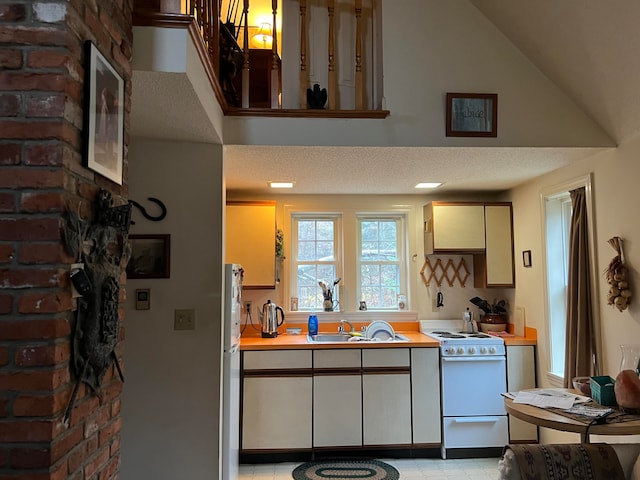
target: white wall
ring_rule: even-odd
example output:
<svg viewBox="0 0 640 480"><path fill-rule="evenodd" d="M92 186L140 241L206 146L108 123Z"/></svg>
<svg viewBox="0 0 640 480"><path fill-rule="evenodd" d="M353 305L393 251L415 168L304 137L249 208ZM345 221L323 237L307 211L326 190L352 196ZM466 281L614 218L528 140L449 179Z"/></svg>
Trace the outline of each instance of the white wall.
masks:
<svg viewBox="0 0 640 480"><path fill-rule="evenodd" d="M156 214L157 209L146 197L156 197L164 202L168 210L166 218L159 222L148 221L134 208L131 234L171 234L170 279L128 280L125 310L125 380L122 407L122 479L167 479L188 478L192 480L208 480L219 478L218 450L221 323L222 239L223 172L222 146L133 140L129 152L129 198L149 207L150 213ZM192 331L173 331L173 311L190 307L196 310L196 329ZM136 288L151 288L151 310L134 310Z"/></svg>
<svg viewBox="0 0 640 480"><path fill-rule="evenodd" d="M625 343L640 343L640 307L638 302L640 281L640 223L635 210L640 203L640 190L637 185L640 174L640 165L637 160L640 153L640 137L611 150L595 156L575 165L554 172L513 190L513 198L515 226L514 233L516 257L522 250L532 250L533 268L523 268L521 263L517 263L516 278L516 303L526 308L528 325L538 329L538 378L543 386L548 386L545 373L549 370L548 349L549 342L543 292L544 276L542 261L542 214L540 204L540 193L542 189L591 173L593 174L593 193L595 200L595 226L597 263L596 270L599 281L597 296L600 303L599 311L601 326L603 351L601 355L603 374L615 377L619 371L621 356L619 345ZM626 261L631 273L631 283L634 296L631 306L623 313L607 304L606 296L608 287L602 273L616 253L607 242L613 235L623 238ZM546 441L559 438L557 433L545 430ZM605 436L601 441L610 441Z"/></svg>
<svg viewBox="0 0 640 480"><path fill-rule="evenodd" d="M525 57L467 0L380 0L382 12L384 95L390 114L385 120L322 119L227 117L224 121L224 144L277 145L406 146L613 146L612 140ZM486 139L445 137L445 96L447 92L498 93L498 138ZM298 96L298 88L283 91L283 96L290 95Z"/></svg>

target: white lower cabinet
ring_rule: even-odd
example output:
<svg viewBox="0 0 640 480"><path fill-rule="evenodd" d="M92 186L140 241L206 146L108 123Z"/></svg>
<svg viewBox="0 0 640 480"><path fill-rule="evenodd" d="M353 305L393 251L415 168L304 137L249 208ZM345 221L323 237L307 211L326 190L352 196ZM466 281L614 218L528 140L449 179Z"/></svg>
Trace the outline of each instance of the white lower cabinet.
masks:
<svg viewBox="0 0 640 480"><path fill-rule="evenodd" d="M362 404L363 426L363 445L396 445L411 444L412 440L411 427L411 401L410 348L401 349L379 349L363 350ZM393 373L393 368L401 369L407 368L406 372Z"/></svg>
<svg viewBox="0 0 640 480"><path fill-rule="evenodd" d="M359 349L351 349L244 352L242 411L242 451L374 446L408 446L412 444L439 444L441 436L440 423L439 361L437 348L391 348Z"/></svg>
<svg viewBox="0 0 640 480"><path fill-rule="evenodd" d="M344 446L362 446L362 426L361 405L362 385L361 375L322 375L314 377L313 439L313 447Z"/></svg>
<svg viewBox="0 0 640 480"><path fill-rule="evenodd" d="M411 434L411 428L410 373L404 374L364 374L362 379L363 395L363 419L364 445L391 445L410 444L412 439Z"/></svg>
<svg viewBox="0 0 640 480"><path fill-rule="evenodd" d="M310 448L312 427L312 377L254 377L245 379L244 384L243 407L243 449Z"/></svg>
<svg viewBox="0 0 640 480"><path fill-rule="evenodd" d="M535 368L535 347L530 345L528 346L506 346L507 364L507 389L511 392L516 392L525 389L531 389L536 387ZM510 415L509 418L509 436L510 442L525 443L538 442L538 432L536 426L518 419Z"/></svg>
<svg viewBox="0 0 640 480"><path fill-rule="evenodd" d="M439 444L441 440L441 421L440 386L439 350L435 348L412 348L411 357L412 418L413 444Z"/></svg>
<svg viewBox="0 0 640 480"><path fill-rule="evenodd" d="M244 352L244 371L242 401L242 450L279 449L307 449L312 447L312 404L313 380L311 374L311 351L265 351L261 352Z"/></svg>
<svg viewBox="0 0 640 480"><path fill-rule="evenodd" d="M362 422L361 407L362 401L361 368L361 349L341 349L339 350L316 350L313 355L314 363L313 422L313 447L362 446Z"/></svg>

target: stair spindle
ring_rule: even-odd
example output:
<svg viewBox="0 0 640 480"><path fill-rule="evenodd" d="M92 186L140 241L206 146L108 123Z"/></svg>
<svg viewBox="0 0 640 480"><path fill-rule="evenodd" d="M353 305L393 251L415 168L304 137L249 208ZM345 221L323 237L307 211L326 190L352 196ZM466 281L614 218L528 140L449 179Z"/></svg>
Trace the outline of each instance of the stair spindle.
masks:
<svg viewBox="0 0 640 480"><path fill-rule="evenodd" d="M249 108L249 85L250 77L249 46L249 35L248 26L246 23L243 34L243 54L242 77L242 92L241 96L242 100L241 104L243 108ZM248 19L249 5L249 0L244 0L243 5L243 16L245 20Z"/></svg>
<svg viewBox="0 0 640 480"><path fill-rule="evenodd" d="M335 0L328 0L328 7L329 28L328 39L328 81L329 85L328 92L328 109L332 110L336 108L337 74L335 70Z"/></svg>
<svg viewBox="0 0 640 480"><path fill-rule="evenodd" d="M277 20L278 0L272 0L272 16L273 20L272 25L272 59L270 71L270 77L271 75L269 98L270 96L270 105L272 109L280 108L280 100L279 96L280 88L280 76L277 45Z"/></svg>
<svg viewBox="0 0 640 480"><path fill-rule="evenodd" d="M362 28L361 24L362 20L362 0L355 0L355 7L356 28L355 47L355 106L356 110L363 110L363 85L362 62Z"/></svg>
<svg viewBox="0 0 640 480"><path fill-rule="evenodd" d="M306 13L307 11L306 0L300 0L300 61L299 84L299 94L300 108L304 109L308 108L307 105L306 91L307 87L307 66L306 62L307 44L307 24Z"/></svg>

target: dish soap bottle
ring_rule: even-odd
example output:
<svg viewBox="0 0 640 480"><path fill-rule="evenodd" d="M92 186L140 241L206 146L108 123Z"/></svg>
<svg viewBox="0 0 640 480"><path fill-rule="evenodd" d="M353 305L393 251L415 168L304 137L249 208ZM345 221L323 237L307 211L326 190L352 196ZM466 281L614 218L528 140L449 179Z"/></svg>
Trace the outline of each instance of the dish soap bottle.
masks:
<svg viewBox="0 0 640 480"><path fill-rule="evenodd" d="M311 335L317 335L318 333L318 322L317 317L313 309L310 315L309 314L308 323L308 334Z"/></svg>

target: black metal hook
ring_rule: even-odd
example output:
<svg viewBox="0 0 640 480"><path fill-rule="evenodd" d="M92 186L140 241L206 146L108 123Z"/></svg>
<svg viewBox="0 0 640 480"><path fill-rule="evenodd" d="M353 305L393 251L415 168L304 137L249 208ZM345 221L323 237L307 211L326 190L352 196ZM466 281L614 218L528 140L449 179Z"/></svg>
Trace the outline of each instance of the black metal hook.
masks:
<svg viewBox="0 0 640 480"><path fill-rule="evenodd" d="M161 211L160 215L156 216L153 216L147 213L146 209L142 205L137 202L133 200L129 200L129 203L139 209L143 216L147 219L151 221L159 221L163 220L166 216L167 212L167 208L162 201L156 198L152 197L148 197L148 200L156 204L160 207ZM131 220L131 224L135 224L135 222Z"/></svg>

